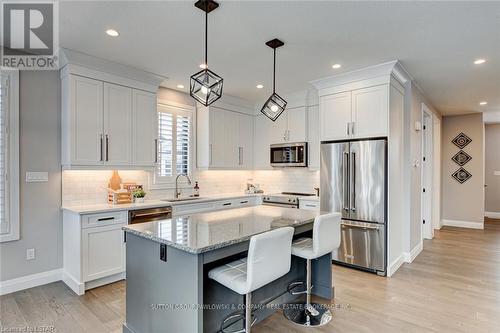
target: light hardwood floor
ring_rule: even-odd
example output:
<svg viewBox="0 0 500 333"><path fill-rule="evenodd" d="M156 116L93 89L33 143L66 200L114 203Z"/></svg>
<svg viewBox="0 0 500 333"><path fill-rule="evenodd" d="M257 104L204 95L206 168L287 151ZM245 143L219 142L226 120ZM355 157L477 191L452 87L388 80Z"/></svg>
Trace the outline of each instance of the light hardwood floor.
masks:
<svg viewBox="0 0 500 333"><path fill-rule="evenodd" d="M406 264L391 278L383 278L374 275L337 266L333 267L336 290L334 321L319 329L304 329L289 323L279 312L254 327L255 333L270 332L409 332L500 332L500 220L488 220L485 225L485 230L475 230L446 227L436 232L434 241L424 241L424 250L412 264ZM84 296L77 297L61 281L0 297L0 325L4 328L54 326L54 332L121 332L121 324L124 320L125 298L125 282L120 282L88 291Z"/></svg>

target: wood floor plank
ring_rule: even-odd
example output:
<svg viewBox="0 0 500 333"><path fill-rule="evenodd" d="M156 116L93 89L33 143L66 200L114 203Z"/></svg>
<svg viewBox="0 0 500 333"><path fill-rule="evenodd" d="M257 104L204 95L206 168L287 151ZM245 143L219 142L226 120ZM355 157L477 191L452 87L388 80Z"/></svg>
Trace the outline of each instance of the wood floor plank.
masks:
<svg viewBox="0 0 500 333"><path fill-rule="evenodd" d="M309 332L330 333L399 333L403 332L414 333L428 332L433 333L484 333L496 333L500 332L500 246L500 221L486 220L484 231L449 227L436 231L434 240L424 241L424 250L412 264L404 264L392 278L386 278L336 265L332 266L335 288L335 299L331 301L315 300L330 303L334 309L334 318L328 325L315 329L307 329L288 322L280 311L255 326L251 331L258 333L305 333ZM61 281L0 297L0 328L53 325L57 333L77 333L81 332L104 333L121 333L125 314L125 280L88 291L85 296L77 296Z"/></svg>

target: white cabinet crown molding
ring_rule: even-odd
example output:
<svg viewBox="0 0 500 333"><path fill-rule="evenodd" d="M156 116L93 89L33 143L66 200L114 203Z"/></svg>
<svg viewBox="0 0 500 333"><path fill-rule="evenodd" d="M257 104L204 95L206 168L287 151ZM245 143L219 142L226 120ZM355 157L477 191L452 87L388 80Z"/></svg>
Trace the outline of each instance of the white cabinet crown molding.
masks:
<svg viewBox="0 0 500 333"><path fill-rule="evenodd" d="M169 78L168 77L152 73L118 63L107 60L72 50L64 48L60 50L61 62L61 69L60 74L61 78L69 74L73 74L100 80L106 82L113 83L156 93L161 83Z"/></svg>
<svg viewBox="0 0 500 333"><path fill-rule="evenodd" d="M327 94L335 93L340 91L330 91L330 88L338 86L345 86L345 90L354 90L362 87L351 87L349 86L361 81L368 83L372 79L374 85L386 83L390 83L391 76L395 77L400 84L403 85L408 81L412 80L412 78L403 66L398 60L394 60L385 63L379 64L332 76L311 81L310 83L318 90L320 96Z"/></svg>

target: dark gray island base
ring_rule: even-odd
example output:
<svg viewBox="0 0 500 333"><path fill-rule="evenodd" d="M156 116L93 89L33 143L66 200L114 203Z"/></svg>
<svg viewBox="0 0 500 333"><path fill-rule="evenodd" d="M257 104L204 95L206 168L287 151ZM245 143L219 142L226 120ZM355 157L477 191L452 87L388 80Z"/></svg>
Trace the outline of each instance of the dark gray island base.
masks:
<svg viewBox="0 0 500 333"><path fill-rule="evenodd" d="M295 228L295 237L310 237L315 216L321 214L311 211L268 206L258 206L176 217L168 220L125 226L127 255L126 264L126 321L123 326L123 333L214 333L219 331L223 318L236 311L243 310L244 300L242 295L237 294L208 278L208 270L245 256L248 249L250 236L287 225ZM305 299L304 295L294 296L286 291L290 282L305 281L306 261L292 256L292 265L289 273L276 281L259 289L252 294L252 304L256 308L254 312L258 322L269 316L283 304ZM328 299L333 298L331 268L331 253L313 261L313 294ZM296 291L303 289L300 285Z"/></svg>

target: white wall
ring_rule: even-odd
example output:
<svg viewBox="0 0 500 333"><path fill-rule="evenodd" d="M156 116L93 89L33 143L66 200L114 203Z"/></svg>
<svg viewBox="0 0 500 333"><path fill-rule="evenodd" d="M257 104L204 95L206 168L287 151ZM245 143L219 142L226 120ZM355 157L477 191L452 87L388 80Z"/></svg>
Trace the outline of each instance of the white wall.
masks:
<svg viewBox="0 0 500 333"><path fill-rule="evenodd" d="M410 154L411 158L409 167L411 188L410 191L411 200L410 215L410 238L409 249L410 251L420 244L422 237L421 191L421 185L422 179L421 175L422 169L422 139L423 131L415 131L415 123L418 121L422 122L422 103L424 103L430 110L433 114L433 117L441 118L440 114L435 110L430 102L425 98L423 94L417 87L413 86L411 95L412 99L411 107L410 140ZM413 166L415 161L419 161L420 162L418 167ZM435 163L439 163L439 161L432 161ZM432 156L428 156L427 158L432 158Z"/></svg>
<svg viewBox="0 0 500 333"><path fill-rule="evenodd" d="M59 73L55 71L20 71L20 206L21 210L20 233L20 240L0 244L0 281L56 269L62 267L62 251L61 202L60 139L60 86ZM26 171L49 171L49 183L28 183L24 181ZM25 257L27 248L36 248L36 260L26 261Z"/></svg>

